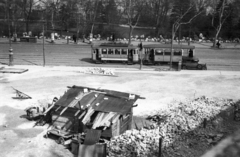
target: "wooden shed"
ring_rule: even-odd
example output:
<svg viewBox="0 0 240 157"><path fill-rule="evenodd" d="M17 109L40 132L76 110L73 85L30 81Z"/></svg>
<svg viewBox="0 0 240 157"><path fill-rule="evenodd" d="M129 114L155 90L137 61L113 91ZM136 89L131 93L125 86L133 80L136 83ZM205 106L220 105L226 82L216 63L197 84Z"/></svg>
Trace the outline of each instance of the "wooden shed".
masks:
<svg viewBox="0 0 240 157"><path fill-rule="evenodd" d="M132 125L133 114L132 109L134 107L135 103L140 97L139 95L110 90L102 89L98 89L80 86L71 86L65 93L51 108L51 110L47 113L53 127L53 129L49 130L47 134L52 134L56 135L60 137L68 137L64 135L71 135L84 132L87 129L100 130L102 138L110 139L111 137L119 135L123 133L127 130L131 129Z"/></svg>

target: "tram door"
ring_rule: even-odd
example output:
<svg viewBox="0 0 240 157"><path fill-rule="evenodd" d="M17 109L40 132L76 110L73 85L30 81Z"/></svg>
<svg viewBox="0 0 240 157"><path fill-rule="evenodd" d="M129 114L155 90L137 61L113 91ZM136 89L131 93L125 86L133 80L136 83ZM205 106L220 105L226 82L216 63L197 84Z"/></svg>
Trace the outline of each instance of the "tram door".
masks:
<svg viewBox="0 0 240 157"><path fill-rule="evenodd" d="M154 49L152 49L150 50L149 59L150 61L154 62Z"/></svg>
<svg viewBox="0 0 240 157"><path fill-rule="evenodd" d="M95 50L96 56L96 60L100 60L101 59L100 56L101 55L99 49L97 49Z"/></svg>
<svg viewBox="0 0 240 157"><path fill-rule="evenodd" d="M140 57L137 50L134 50L133 53L133 62L138 62L139 61L139 57ZM141 55L141 57L142 57L142 56Z"/></svg>
<svg viewBox="0 0 240 157"><path fill-rule="evenodd" d="M133 56L134 50L132 49L130 49L128 53L128 60L129 62L133 62Z"/></svg>
<svg viewBox="0 0 240 157"><path fill-rule="evenodd" d="M92 60L96 61L96 49L92 49Z"/></svg>

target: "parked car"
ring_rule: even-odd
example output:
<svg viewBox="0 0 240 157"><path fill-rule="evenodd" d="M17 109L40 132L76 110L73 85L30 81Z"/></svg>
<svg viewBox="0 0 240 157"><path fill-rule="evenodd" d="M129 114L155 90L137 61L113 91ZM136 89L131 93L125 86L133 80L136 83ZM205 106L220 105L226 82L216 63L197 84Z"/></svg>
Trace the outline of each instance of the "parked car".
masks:
<svg viewBox="0 0 240 157"><path fill-rule="evenodd" d="M195 57L183 57L182 64L182 69L190 69L203 70L207 70L207 65L205 64L199 63L199 59Z"/></svg>

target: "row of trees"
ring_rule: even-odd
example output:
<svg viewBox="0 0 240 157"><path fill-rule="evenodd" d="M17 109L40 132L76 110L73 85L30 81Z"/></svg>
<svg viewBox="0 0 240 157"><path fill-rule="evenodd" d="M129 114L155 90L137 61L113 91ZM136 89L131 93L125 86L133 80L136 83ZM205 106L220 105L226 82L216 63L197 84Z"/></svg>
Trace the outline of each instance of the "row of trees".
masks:
<svg viewBox="0 0 240 157"><path fill-rule="evenodd" d="M128 37L130 38L134 29L141 27L149 27L153 29L150 35L158 37L160 34L168 38L177 36L181 38L184 36L188 36L193 38L195 34L203 33L205 37L218 39L220 35L225 38L234 38L240 36L240 0L0 0L0 18L2 21L2 27L3 33L7 33L7 25L10 23L11 30L17 32L25 31L27 32L35 26L36 30L40 31L41 27L36 23L46 22L49 29L53 31L59 30L66 31L75 31L77 35L82 34L87 34L91 33L105 35L115 33L116 36L121 37L114 29L116 26L123 25L128 26L129 30Z"/></svg>

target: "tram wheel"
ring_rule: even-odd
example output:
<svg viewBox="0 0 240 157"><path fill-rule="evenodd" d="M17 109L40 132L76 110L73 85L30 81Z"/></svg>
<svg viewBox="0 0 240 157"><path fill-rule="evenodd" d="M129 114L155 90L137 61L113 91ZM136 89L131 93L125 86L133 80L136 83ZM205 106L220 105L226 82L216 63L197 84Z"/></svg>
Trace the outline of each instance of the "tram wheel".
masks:
<svg viewBox="0 0 240 157"><path fill-rule="evenodd" d="M200 65L197 65L198 70L199 69L202 69L202 65L198 64Z"/></svg>

